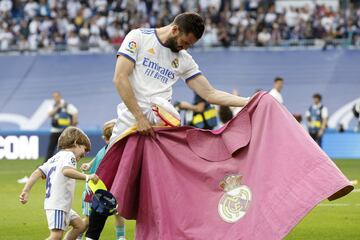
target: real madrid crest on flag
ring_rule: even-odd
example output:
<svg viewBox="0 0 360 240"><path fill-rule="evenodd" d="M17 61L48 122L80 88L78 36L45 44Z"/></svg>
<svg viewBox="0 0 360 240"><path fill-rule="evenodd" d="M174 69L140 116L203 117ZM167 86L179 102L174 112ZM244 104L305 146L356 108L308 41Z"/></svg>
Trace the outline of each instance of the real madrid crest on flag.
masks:
<svg viewBox="0 0 360 240"><path fill-rule="evenodd" d="M242 176L237 174L232 174L224 177L224 180L221 181L219 185L223 190L225 192L221 198L218 205L218 212L221 218L226 222L230 223L234 223L244 217L246 213L250 206L252 198L252 194L249 187L241 184L241 180Z"/></svg>

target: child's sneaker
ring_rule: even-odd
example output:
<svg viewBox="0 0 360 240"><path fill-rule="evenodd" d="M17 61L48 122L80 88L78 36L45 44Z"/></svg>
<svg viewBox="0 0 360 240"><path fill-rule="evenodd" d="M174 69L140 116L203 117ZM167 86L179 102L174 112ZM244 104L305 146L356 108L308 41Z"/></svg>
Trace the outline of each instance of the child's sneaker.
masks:
<svg viewBox="0 0 360 240"><path fill-rule="evenodd" d="M24 177L17 180L18 183L22 184L26 184L29 179L27 176L24 176Z"/></svg>

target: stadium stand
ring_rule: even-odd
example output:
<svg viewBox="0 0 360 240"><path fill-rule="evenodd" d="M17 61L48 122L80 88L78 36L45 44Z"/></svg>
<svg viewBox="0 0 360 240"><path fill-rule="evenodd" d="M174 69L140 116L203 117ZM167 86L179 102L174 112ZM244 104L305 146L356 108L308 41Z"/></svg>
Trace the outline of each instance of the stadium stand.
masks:
<svg viewBox="0 0 360 240"><path fill-rule="evenodd" d="M321 46L325 48L329 45L342 45L360 47L360 1L321 1L321 4L313 4L319 1L301 1L302 5L293 1L231 0L192 1L188 0L128 1L97 0L89 1L84 0L80 1L70 0L66 1L40 0L19 1L0 0L0 51L89 51L113 51L113 47L119 46L127 32L134 28L163 26L171 22L176 14L186 11L196 11L202 14L206 20L207 26L203 39L197 46L209 47L218 46L295 46L299 45L308 46ZM296 5L284 7L284 3Z"/></svg>

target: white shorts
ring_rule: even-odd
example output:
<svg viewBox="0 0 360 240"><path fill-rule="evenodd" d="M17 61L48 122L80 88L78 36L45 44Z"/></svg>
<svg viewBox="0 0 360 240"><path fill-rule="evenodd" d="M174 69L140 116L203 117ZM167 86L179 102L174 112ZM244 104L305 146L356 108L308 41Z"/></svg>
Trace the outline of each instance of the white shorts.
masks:
<svg viewBox="0 0 360 240"><path fill-rule="evenodd" d="M111 135L109 146L107 149L110 149L110 146L128 129L134 126L137 122L135 118L132 114L128 109L124 103L122 103L117 106L117 112L118 118L112 132L112 137ZM148 104L139 104L141 110L146 117L150 122L150 123L154 125L163 126L160 124L161 120L152 109L152 105L156 105L161 107L167 111L172 115L180 119L180 115L171 103L163 98L159 97L153 97Z"/></svg>
<svg viewBox="0 0 360 240"><path fill-rule="evenodd" d="M110 146L128 129L135 125L137 122L135 118L132 114L123 103L119 104L117 110L118 118L112 132L112 137L111 135L109 146L107 149L110 149ZM142 107L142 111L149 121L153 124L155 123L155 115L151 109L151 108L150 104L148 108Z"/></svg>
<svg viewBox="0 0 360 240"><path fill-rule="evenodd" d="M80 217L75 211L71 209L68 213L64 211L60 210L46 210L46 214L48 223L48 227L50 230L55 229L57 229L66 230L70 223L70 221Z"/></svg>

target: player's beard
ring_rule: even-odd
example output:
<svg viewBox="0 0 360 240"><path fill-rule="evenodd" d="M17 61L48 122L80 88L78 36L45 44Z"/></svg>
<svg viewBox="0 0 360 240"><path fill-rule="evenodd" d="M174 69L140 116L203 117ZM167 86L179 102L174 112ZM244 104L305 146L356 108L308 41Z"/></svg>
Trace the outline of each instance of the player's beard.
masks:
<svg viewBox="0 0 360 240"><path fill-rule="evenodd" d="M177 52L176 53L180 51L178 44L177 45L178 36L174 37L169 37L164 44L167 47L173 52Z"/></svg>

